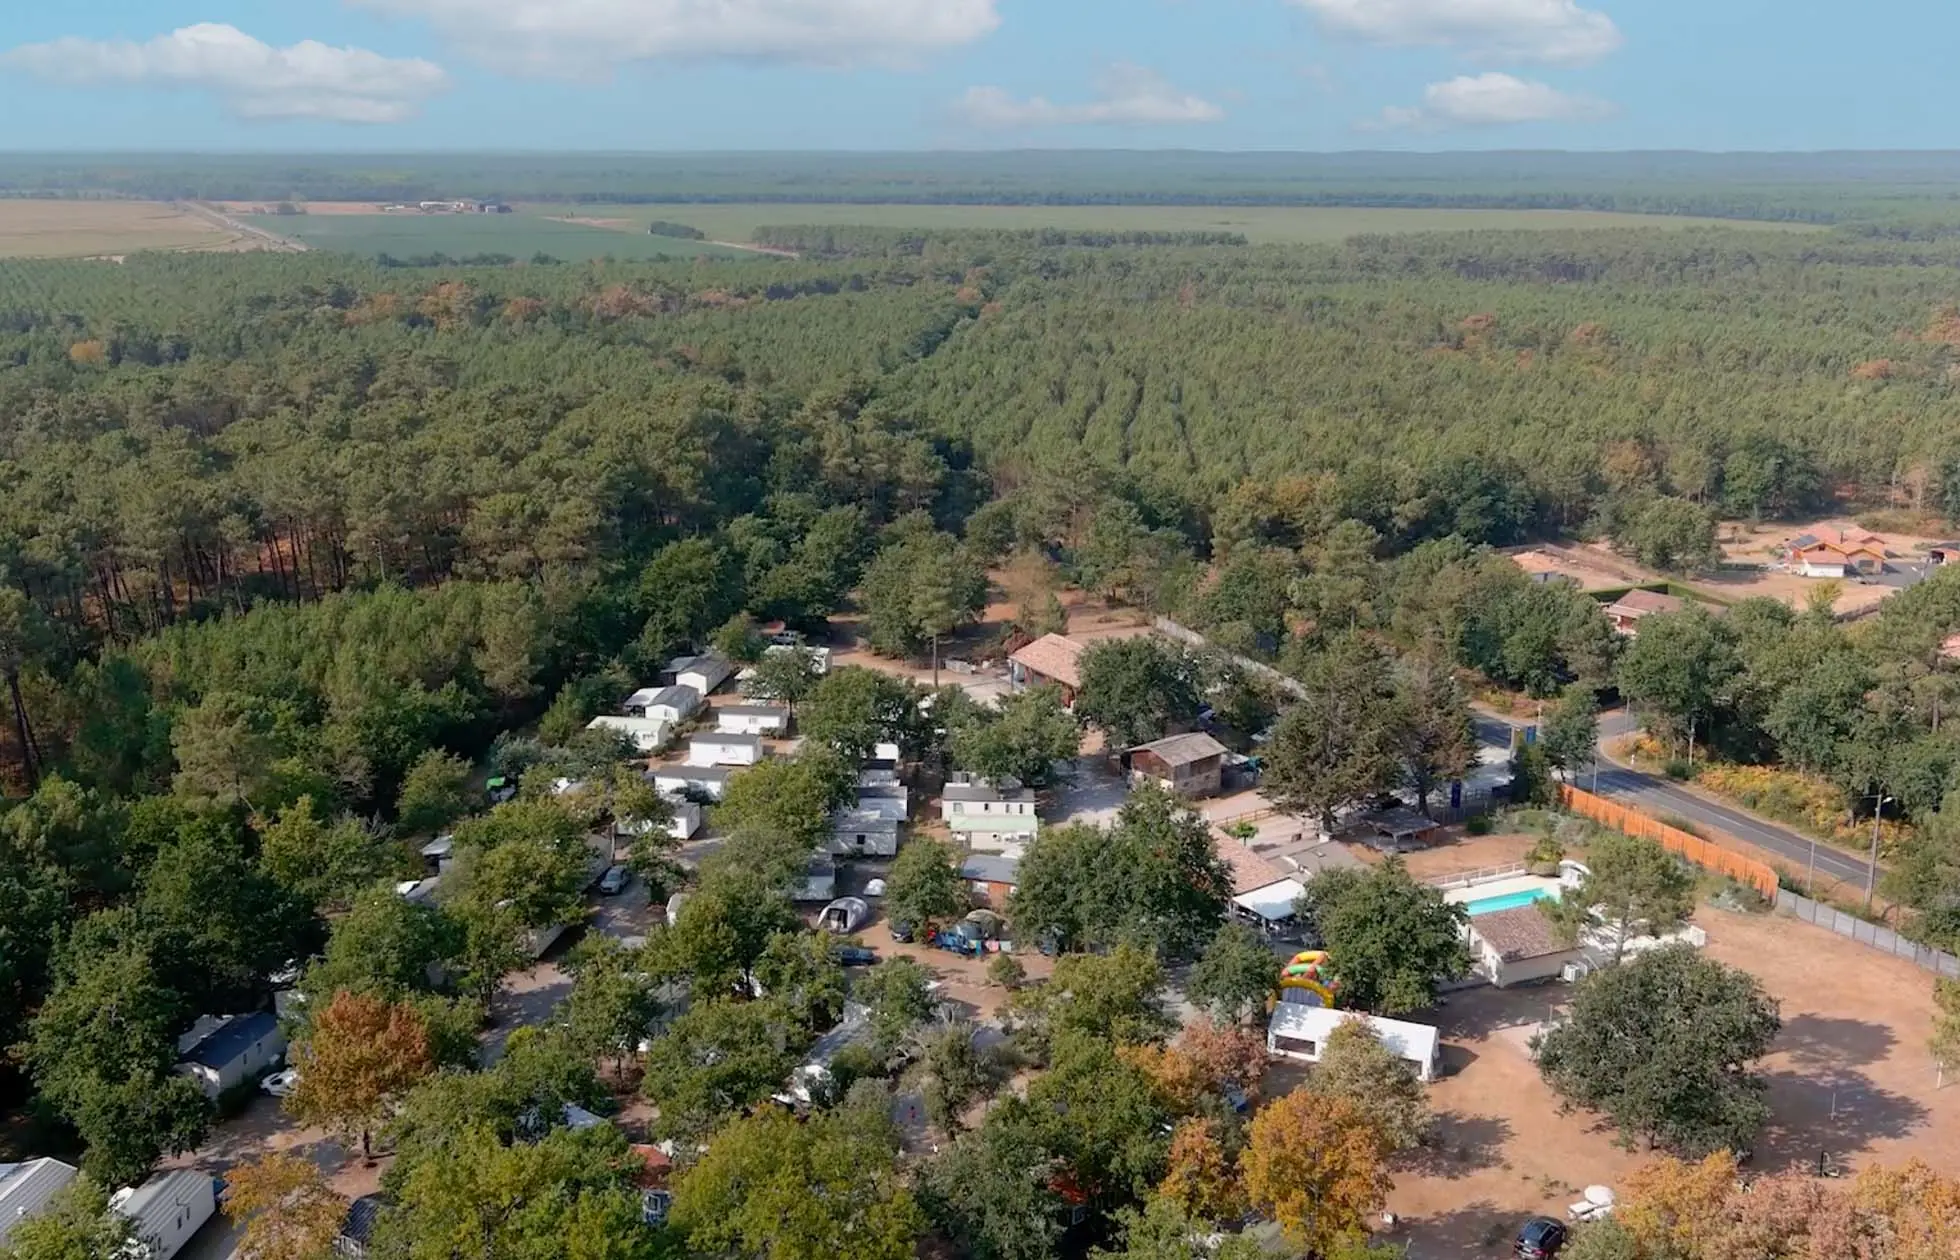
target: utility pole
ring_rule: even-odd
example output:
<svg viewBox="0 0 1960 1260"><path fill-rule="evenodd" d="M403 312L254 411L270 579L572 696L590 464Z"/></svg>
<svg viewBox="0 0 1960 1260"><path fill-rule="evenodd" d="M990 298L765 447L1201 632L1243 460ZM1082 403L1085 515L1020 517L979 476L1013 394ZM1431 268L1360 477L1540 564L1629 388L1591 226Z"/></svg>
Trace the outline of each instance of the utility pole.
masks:
<svg viewBox="0 0 1960 1260"><path fill-rule="evenodd" d="M1886 799L1882 787L1875 791L1874 818L1865 907L1868 912L1872 908L1874 899L1881 835L1882 809Z"/></svg>

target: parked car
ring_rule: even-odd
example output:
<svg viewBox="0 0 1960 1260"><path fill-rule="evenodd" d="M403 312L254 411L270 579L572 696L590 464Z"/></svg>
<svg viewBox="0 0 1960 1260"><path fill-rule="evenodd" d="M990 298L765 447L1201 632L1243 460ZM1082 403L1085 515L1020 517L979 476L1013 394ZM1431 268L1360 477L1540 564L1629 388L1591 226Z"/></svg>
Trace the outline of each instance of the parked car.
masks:
<svg viewBox="0 0 1960 1260"><path fill-rule="evenodd" d="M1540 1216L1531 1218L1521 1227L1514 1244L1514 1255L1520 1260L1547 1260L1558 1255L1567 1240L1568 1232L1564 1223L1549 1217Z"/></svg>
<svg viewBox="0 0 1960 1260"><path fill-rule="evenodd" d="M624 891L631 879L631 873L625 866L616 864L607 868L601 877L598 886L600 893L609 896L616 895Z"/></svg>
<svg viewBox="0 0 1960 1260"><path fill-rule="evenodd" d="M834 948L834 956L840 964L847 967L876 965L878 958L876 951L868 947L854 944L840 944Z"/></svg>
<svg viewBox="0 0 1960 1260"><path fill-rule="evenodd" d="M915 926L908 922L894 921L889 924L889 933L894 941L900 943L911 943L915 938Z"/></svg>
<svg viewBox="0 0 1960 1260"><path fill-rule="evenodd" d="M260 1087L268 1094L277 1098L284 1098L291 1094L296 1087L299 1077L298 1069L287 1068L264 1077Z"/></svg>

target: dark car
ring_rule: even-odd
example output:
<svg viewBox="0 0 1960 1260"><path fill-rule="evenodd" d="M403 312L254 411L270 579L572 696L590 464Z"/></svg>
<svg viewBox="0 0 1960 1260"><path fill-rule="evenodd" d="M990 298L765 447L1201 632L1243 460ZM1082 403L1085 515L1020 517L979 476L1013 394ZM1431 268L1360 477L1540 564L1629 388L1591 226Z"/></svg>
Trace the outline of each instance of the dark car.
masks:
<svg viewBox="0 0 1960 1260"><path fill-rule="evenodd" d="M895 942L908 943L914 941L915 931L914 925L900 921L893 921L889 926L889 934Z"/></svg>
<svg viewBox="0 0 1960 1260"><path fill-rule="evenodd" d="M1520 1229L1514 1244L1514 1255L1521 1260L1549 1260L1557 1255L1567 1240L1567 1227L1556 1219L1541 1216L1529 1219Z"/></svg>
<svg viewBox="0 0 1960 1260"><path fill-rule="evenodd" d="M599 881L598 887L602 895L616 895L624 891L631 879L630 871L624 865L613 865L606 869Z"/></svg>
<svg viewBox="0 0 1960 1260"><path fill-rule="evenodd" d="M834 956L840 964L847 967L876 965L878 956L875 950L861 945L845 944L835 947L833 952Z"/></svg>

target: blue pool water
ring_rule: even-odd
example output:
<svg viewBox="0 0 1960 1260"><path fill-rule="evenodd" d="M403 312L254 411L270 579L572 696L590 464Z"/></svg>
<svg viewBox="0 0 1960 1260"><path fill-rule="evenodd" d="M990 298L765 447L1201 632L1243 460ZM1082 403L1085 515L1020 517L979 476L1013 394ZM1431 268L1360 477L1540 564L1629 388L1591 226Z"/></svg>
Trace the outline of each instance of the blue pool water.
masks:
<svg viewBox="0 0 1960 1260"><path fill-rule="evenodd" d="M1473 917L1484 914L1523 907L1542 899L1553 899L1556 895L1554 890L1545 888L1523 890L1503 895L1468 901L1464 904L1469 915Z"/></svg>

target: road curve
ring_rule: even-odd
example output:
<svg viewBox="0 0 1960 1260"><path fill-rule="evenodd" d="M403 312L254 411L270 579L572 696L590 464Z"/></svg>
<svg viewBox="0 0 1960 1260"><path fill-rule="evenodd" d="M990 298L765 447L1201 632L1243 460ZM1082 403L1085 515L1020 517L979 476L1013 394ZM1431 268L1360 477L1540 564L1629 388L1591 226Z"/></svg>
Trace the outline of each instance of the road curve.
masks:
<svg viewBox="0 0 1960 1260"><path fill-rule="evenodd" d="M1819 875L1866 889L1872 880L1873 868L1867 860L1736 808L1713 802L1663 777L1639 772L1605 755L1602 748L1596 779L1590 769L1577 775L1577 786L1629 801L1654 814L1668 814L1732 836L1777 856L1799 878L1812 866ZM1600 715L1601 742L1636 730L1637 722L1622 709ZM1485 743L1502 744L1508 736L1509 724L1498 718L1480 713L1475 716L1478 735Z"/></svg>

